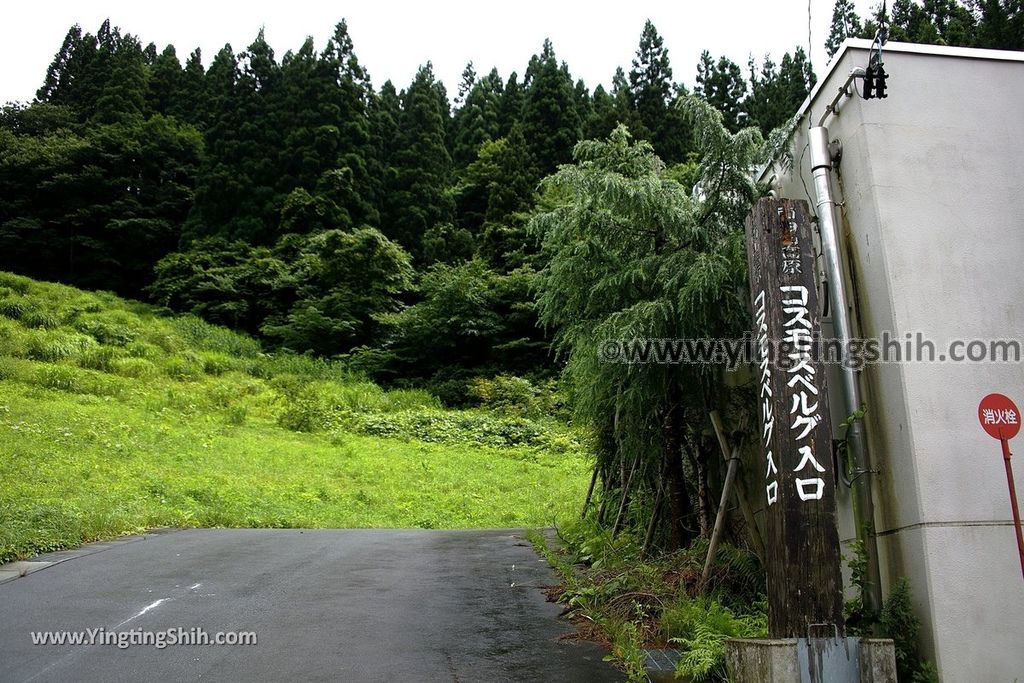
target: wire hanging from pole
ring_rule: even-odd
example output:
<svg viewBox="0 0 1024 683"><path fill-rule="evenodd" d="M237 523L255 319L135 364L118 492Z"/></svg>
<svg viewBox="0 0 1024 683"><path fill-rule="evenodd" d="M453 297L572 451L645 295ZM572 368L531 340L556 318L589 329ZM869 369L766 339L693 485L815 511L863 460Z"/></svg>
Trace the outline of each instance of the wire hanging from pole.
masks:
<svg viewBox="0 0 1024 683"><path fill-rule="evenodd" d="M813 47L812 38L812 0L808 0L807 7L807 12L808 20L807 24L808 42L808 48L807 57L809 74L813 74L813 68L812 51ZM813 86L809 75L805 82L809 96ZM812 128L811 116L808 114L808 129Z"/></svg>

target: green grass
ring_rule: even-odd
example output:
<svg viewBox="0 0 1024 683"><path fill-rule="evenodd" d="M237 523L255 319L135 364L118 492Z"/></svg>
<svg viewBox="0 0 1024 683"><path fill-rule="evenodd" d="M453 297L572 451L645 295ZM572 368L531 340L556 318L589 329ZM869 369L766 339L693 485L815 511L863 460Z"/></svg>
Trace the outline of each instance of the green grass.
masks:
<svg viewBox="0 0 1024 683"><path fill-rule="evenodd" d="M527 537L562 577L559 600L565 604L570 619L599 628L612 653L607 659L614 660L631 681L647 681L643 649L670 646L680 650L681 656L675 676L686 681L724 683L727 679L724 642L731 637L767 637L767 604L764 598L764 576L756 559L749 552L724 544L718 546L708 585L698 586L708 548L707 540L696 540L688 548L669 553L643 554L639 541L626 530L615 537L590 517L575 520L559 529L559 542L550 547L542 534L528 532Z"/></svg>
<svg viewBox="0 0 1024 683"><path fill-rule="evenodd" d="M191 317L170 318L143 304L0 273L0 562L154 527L410 527L433 528L542 526L575 508L587 483L588 461L576 436L555 421L476 411L445 411L431 394L414 390L387 391L351 373L339 363L298 356L264 354L255 340Z"/></svg>

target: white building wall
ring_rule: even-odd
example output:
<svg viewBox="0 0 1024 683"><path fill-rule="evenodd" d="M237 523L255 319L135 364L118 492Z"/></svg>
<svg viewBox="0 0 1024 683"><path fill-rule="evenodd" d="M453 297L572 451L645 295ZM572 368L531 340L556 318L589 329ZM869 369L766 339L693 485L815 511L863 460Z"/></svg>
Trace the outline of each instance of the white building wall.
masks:
<svg viewBox="0 0 1024 683"><path fill-rule="evenodd" d="M939 355L952 339L1024 338L1024 54L889 43L884 54L890 94L885 100L846 98L826 124L844 151L833 181L837 201L843 202L844 258L855 301L854 326L862 337L921 332L934 342ZM875 476L876 525L886 591L900 575L910 578L926 656L938 665L943 682L1024 681L1024 590L999 443L982 432L976 417L978 401L988 393L1000 391L1024 406L1024 364L964 363L908 363L869 366L862 374ZM806 136L809 116L814 125L853 68L867 65L869 41L848 41L806 106L793 145L795 162L791 172L774 169L779 196L807 199L814 206ZM855 538L850 492L840 492L840 538ZM832 372L830 392L835 426L844 419L838 375ZM1024 491L1024 457L1015 458L1019 491ZM1024 456L1024 434L1015 441Z"/></svg>

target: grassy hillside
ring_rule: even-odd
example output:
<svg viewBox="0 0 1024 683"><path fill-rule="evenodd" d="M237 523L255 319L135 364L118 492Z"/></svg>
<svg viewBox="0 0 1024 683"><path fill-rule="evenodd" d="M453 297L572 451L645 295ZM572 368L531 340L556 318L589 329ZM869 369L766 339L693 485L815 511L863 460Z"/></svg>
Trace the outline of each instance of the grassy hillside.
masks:
<svg viewBox="0 0 1024 683"><path fill-rule="evenodd" d="M341 527L414 527L435 528L543 525L577 505L586 484L588 465L575 436L550 418L515 416L516 406L497 401L505 410L444 411L432 395L414 390L386 391L349 373L341 365L300 356L264 354L255 340L191 317L169 317L138 303L0 272L0 562L97 539L162 526Z"/></svg>

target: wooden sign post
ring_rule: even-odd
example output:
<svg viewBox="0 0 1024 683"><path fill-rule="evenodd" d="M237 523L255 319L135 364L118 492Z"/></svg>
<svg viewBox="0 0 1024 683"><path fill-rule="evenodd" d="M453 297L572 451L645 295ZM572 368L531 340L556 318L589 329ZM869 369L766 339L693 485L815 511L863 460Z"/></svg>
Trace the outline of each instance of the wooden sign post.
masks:
<svg viewBox="0 0 1024 683"><path fill-rule="evenodd" d="M755 370L762 456L759 464L765 478L759 494L766 511L766 566L769 607L769 636L775 639L844 636L839 540L836 524L835 475L831 452L831 429L824 368L812 353L820 336L820 318L811 233L806 201L766 198L757 202L745 225L754 320L754 342L758 360Z"/></svg>

